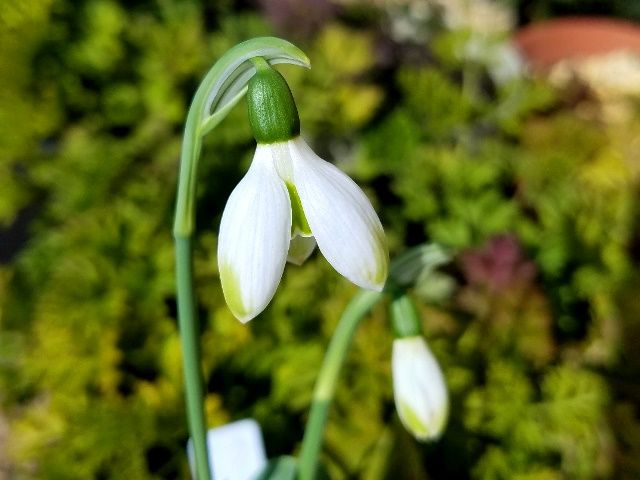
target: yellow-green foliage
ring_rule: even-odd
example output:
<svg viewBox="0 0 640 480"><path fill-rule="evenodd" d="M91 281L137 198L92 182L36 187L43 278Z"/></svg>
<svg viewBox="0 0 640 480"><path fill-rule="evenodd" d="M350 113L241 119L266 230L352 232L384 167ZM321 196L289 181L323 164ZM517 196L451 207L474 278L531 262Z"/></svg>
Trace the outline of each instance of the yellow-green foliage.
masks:
<svg viewBox="0 0 640 480"><path fill-rule="evenodd" d="M637 409L640 360L634 340L640 335L638 299L638 117L630 125L612 127L580 116L542 82L519 78L493 85L482 65L469 66L448 51L451 38L434 33L434 52L425 45L403 45L384 37L384 14L363 5L345 8L317 28L314 34L296 41L313 61L311 71L282 67L300 109L303 132L321 153L355 176L379 210L394 255L415 244L432 240L453 249L455 261L440 271L422 272L415 287L429 344L443 366L452 401L449 427L437 444L418 445L403 430L393 410L390 371L391 335L385 305L378 306L357 333L330 415L322 459L331 478L461 478L496 479L633 478L640 475L640 426ZM277 33L260 15L232 2L83 0L0 3L0 238L25 237L3 249L0 270L0 427L7 425L9 442L0 434L0 476L46 479L104 479L188 478L180 347L176 323L171 226L182 126L189 102L203 73L225 50L248 37ZM227 196L246 170L254 146L242 101L204 142L199 181L195 267L207 393L206 414L211 427L250 415L260 422L270 456L298 453L316 375L328 342L345 305L356 291L316 253L302 268L288 267L271 307L247 326L235 321L224 302L216 268L216 231Z"/></svg>

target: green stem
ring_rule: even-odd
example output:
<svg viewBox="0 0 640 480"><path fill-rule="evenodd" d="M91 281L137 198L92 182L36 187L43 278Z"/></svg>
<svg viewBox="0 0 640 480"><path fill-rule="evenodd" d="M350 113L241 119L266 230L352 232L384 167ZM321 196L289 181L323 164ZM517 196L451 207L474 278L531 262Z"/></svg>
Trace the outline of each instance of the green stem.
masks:
<svg viewBox="0 0 640 480"><path fill-rule="evenodd" d="M299 465L299 480L314 480L316 472L318 457L322 442L328 413L335 391L340 371L356 330L362 319L381 297L382 293L361 290L351 301L346 308L332 337L319 374L314 391L310 414L305 431L301 449Z"/></svg>
<svg viewBox="0 0 640 480"><path fill-rule="evenodd" d="M203 405L203 391L202 376L200 366L200 349L198 339L198 323L195 308L195 303L193 283L193 267L191 238L175 236L176 250L176 266L179 328L180 328L188 424L193 444L197 480L209 480L211 476L206 443L206 424Z"/></svg>
<svg viewBox="0 0 640 480"><path fill-rule="evenodd" d="M206 425L203 403L203 391L195 297L193 280L192 237L195 227L196 176L203 136L217 126L246 93L247 83L255 71L250 60L254 57L263 57L270 63L288 63L309 68L309 61L305 54L289 42L273 37L261 37L248 40L232 48L220 58L208 72L197 90L187 115L181 153L174 225L173 229L176 248L176 268L178 312L184 372L185 392L189 430L193 443L197 480L210 480L212 476L209 466L206 439Z"/></svg>

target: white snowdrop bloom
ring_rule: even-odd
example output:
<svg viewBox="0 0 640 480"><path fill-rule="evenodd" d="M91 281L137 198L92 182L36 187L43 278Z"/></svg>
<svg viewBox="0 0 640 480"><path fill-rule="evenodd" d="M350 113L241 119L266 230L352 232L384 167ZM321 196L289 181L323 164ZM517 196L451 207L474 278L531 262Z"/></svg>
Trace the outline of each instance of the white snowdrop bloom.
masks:
<svg viewBox="0 0 640 480"><path fill-rule="evenodd" d="M286 261L300 265L311 253L317 244L323 255L338 272L360 287L381 291L386 280L388 268L388 253L383 228L370 202L362 190L345 174L336 167L317 156L299 134L299 122L293 98L282 76L265 64L256 64L257 72L250 82L247 97L251 124L258 144L249 170L230 196L223 212L218 241L218 260L220 277L226 301L233 314L244 323L258 315L271 300L281 279Z"/></svg>
<svg viewBox="0 0 640 480"><path fill-rule="evenodd" d="M442 372L437 361L428 347L425 339L421 336L408 337L395 339L393 343L392 361L393 386L396 409L405 428L417 439L422 441L437 439L443 431L447 420L449 405L447 390Z"/></svg>

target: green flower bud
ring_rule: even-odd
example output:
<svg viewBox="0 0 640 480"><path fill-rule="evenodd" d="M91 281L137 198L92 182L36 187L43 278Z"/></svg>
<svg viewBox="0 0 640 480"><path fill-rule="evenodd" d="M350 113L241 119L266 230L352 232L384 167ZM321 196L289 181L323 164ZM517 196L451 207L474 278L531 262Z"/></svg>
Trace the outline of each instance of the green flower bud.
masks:
<svg viewBox="0 0 640 480"><path fill-rule="evenodd" d="M292 94L286 81L280 73L274 69L262 58L252 58L257 73L248 82L247 100L249 119L256 142L264 144L269 144L291 140L300 134L300 124L298 112Z"/></svg>

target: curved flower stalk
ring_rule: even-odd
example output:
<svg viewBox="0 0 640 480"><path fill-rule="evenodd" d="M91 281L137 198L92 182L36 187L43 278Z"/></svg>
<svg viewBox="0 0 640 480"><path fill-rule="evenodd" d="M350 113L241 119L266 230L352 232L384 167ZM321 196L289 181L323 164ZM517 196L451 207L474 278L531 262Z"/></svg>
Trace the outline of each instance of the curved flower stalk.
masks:
<svg viewBox="0 0 640 480"><path fill-rule="evenodd" d="M317 379L310 412L300 452L299 471L299 480L314 480L317 476L317 464L329 410L335 391L340 371L356 329L369 311L384 297L391 296L390 315L396 338L393 345L392 368L396 408L405 427L419 440L435 440L444 430L448 414L449 404L447 389L441 369L422 337L418 313L410 297L405 293L405 289L413 285L418 278L421 271L431 271L450 260L448 251L436 244L425 244L406 251L391 262L389 277L383 292L360 291L345 308L332 337Z"/></svg>
<svg viewBox="0 0 640 480"><path fill-rule="evenodd" d="M176 275L178 314L182 352L187 413L190 434L193 440L196 477L200 480L211 479L206 442L206 424L204 416L202 378L200 367L200 352L197 334L198 330L193 279L193 269L191 237L195 226L194 213L197 166L202 144L202 137L213 129L227 114L232 107L246 94L249 78L256 72L251 60L255 57L259 57L270 63L288 63L309 68L309 61L305 54L289 42L274 37L263 37L246 41L232 48L216 62L200 84L190 107L185 126L181 153L175 218L173 230L176 248Z"/></svg>
<svg viewBox="0 0 640 480"><path fill-rule="evenodd" d="M200 152L202 137L211 131L219 123L247 92L247 82L256 71L251 60L258 57L271 64L288 63L310 69L310 61L302 51L292 44L281 39L273 37L259 37L241 43L235 46L219 59L205 76L196 92L187 116L182 146L174 228L174 235L187 236L193 232L194 223L195 178L197 171L197 163Z"/></svg>
<svg viewBox="0 0 640 480"><path fill-rule="evenodd" d="M293 98L284 78L263 60L255 59L257 74L250 80L247 98L250 122L258 144L250 169L229 197L221 222L218 244L218 264L223 291L229 308L240 321L247 322L263 311L274 295L287 260L299 265L309 256L317 244L321 252L338 272L357 285L369 290L382 291L388 273L388 253L383 228L370 202L364 193L345 173L316 155L300 135L299 118Z"/></svg>

